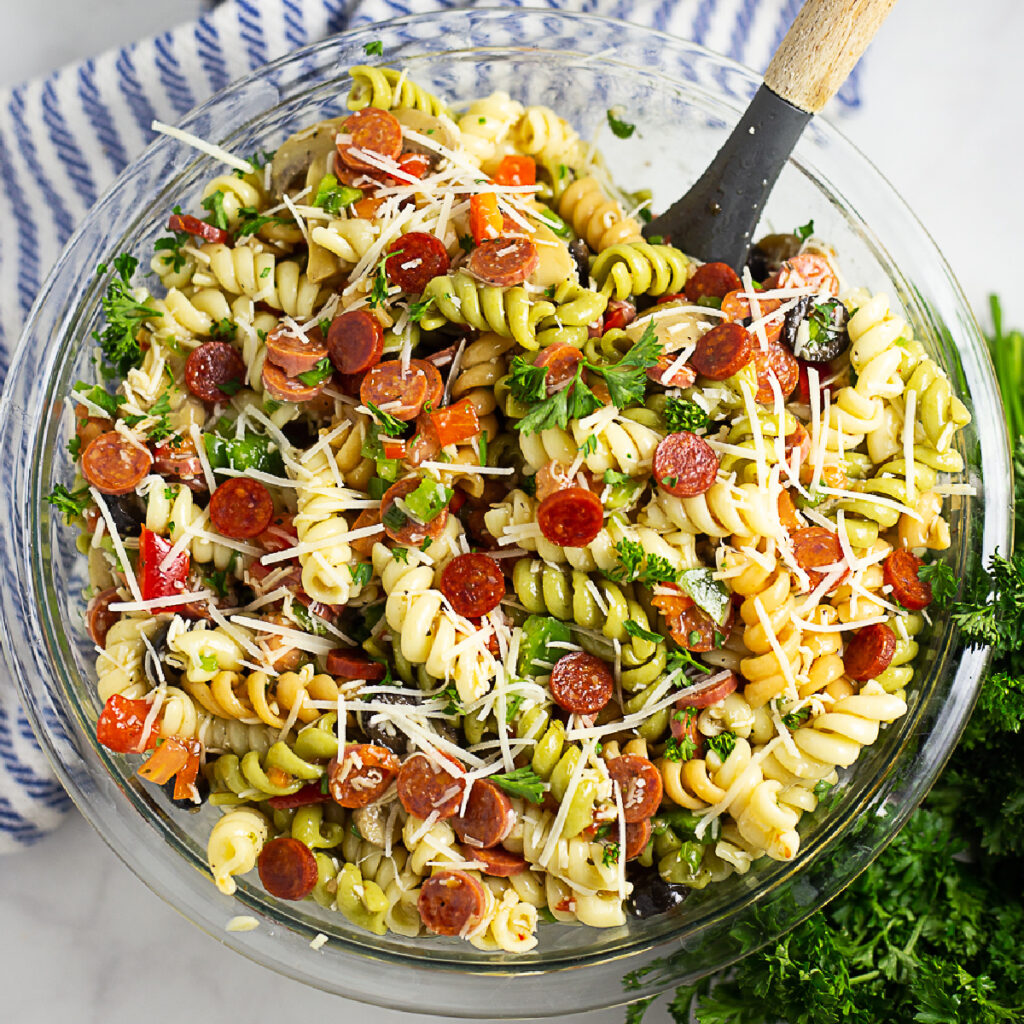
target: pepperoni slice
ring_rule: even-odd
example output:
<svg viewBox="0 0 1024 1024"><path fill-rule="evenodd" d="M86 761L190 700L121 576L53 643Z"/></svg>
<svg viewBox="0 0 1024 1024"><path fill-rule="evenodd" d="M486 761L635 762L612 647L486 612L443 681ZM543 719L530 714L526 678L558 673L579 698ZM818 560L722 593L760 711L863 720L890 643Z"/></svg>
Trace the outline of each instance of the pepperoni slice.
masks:
<svg viewBox="0 0 1024 1024"><path fill-rule="evenodd" d="M725 623L720 626L711 616L695 605L689 596L680 593L676 595L668 594L657 594L651 601L663 614L673 638L682 649L703 653L719 647L731 629L735 614L734 608L730 605Z"/></svg>
<svg viewBox="0 0 1024 1024"><path fill-rule="evenodd" d="M717 325L700 337L697 343L691 361L695 369L710 380L724 380L734 375L751 360L753 353L750 337L746 329L739 324L728 322Z"/></svg>
<svg viewBox="0 0 1024 1024"><path fill-rule="evenodd" d="M797 461L798 465L802 465L810 455L811 441L809 434L802 424L797 423L796 428L792 433L785 436L784 441L784 448L785 460L788 465L792 465L792 455L795 450L798 455Z"/></svg>
<svg viewBox="0 0 1024 1024"><path fill-rule="evenodd" d="M763 348L755 344L753 356L757 372L758 388L754 399L760 404L774 405L775 400L775 392L772 385L773 378L777 382L784 401L788 399L796 388L799 381L800 368L796 358L782 345L775 343Z"/></svg>
<svg viewBox="0 0 1024 1024"><path fill-rule="evenodd" d="M529 278L539 266L539 255L535 245L530 239L501 237L482 241L473 249L468 262L469 271L484 282L501 287L509 287L521 284Z"/></svg>
<svg viewBox="0 0 1024 1024"><path fill-rule="evenodd" d="M676 497L689 498L705 493L715 483L720 461L708 442L687 430L666 436L657 446L653 460L654 477L661 488Z"/></svg>
<svg viewBox="0 0 1024 1024"><path fill-rule="evenodd" d="M893 594L903 607L911 611L918 611L924 609L933 601L932 585L918 576L922 561L906 549L896 549L889 554L883 564L883 578L885 583L892 587Z"/></svg>
<svg viewBox="0 0 1024 1024"><path fill-rule="evenodd" d="M204 343L190 353L185 366L185 378L188 389L201 400L210 403L225 402L243 385L245 378L245 365L239 352L229 343L221 341L212 341ZM226 385L228 390L221 390Z"/></svg>
<svg viewBox="0 0 1024 1024"><path fill-rule="evenodd" d="M155 471L164 477L175 477L184 481L202 474L202 468L194 441L189 437L183 437L176 441L169 439L154 443L152 450Z"/></svg>
<svg viewBox="0 0 1024 1024"><path fill-rule="evenodd" d="M344 759L333 758L329 765L329 791L335 802L345 808L359 808L368 806L381 798L399 771L399 762L397 756L387 748L371 744L354 744L345 746Z"/></svg>
<svg viewBox="0 0 1024 1024"><path fill-rule="evenodd" d="M326 350L334 367L345 376L363 373L380 362L384 344L384 333L381 324L370 311L363 309L345 311L334 317L328 330L326 345Z"/></svg>
<svg viewBox="0 0 1024 1024"><path fill-rule="evenodd" d="M676 360L673 356L663 354L658 357L657 365L646 369L647 377L655 383L668 387L677 387L684 388L692 385L696 379L696 372L688 363L684 363L669 372Z"/></svg>
<svg viewBox="0 0 1024 1024"><path fill-rule="evenodd" d="M602 332L623 328L629 325L636 317L636 308L634 304L625 300L610 300L605 311L602 323Z"/></svg>
<svg viewBox="0 0 1024 1024"><path fill-rule="evenodd" d="M882 622L861 628L847 646L843 654L843 661L847 675L857 681L863 682L876 677L888 668L894 657L896 646L896 637L892 630Z"/></svg>
<svg viewBox="0 0 1024 1024"><path fill-rule="evenodd" d="M497 877L510 877L525 871L528 867L528 863L521 855L513 853L499 846L485 848L463 845L460 850L466 860L478 864L481 871L486 874Z"/></svg>
<svg viewBox="0 0 1024 1024"><path fill-rule="evenodd" d="M703 709L718 704L737 689L738 681L734 673L730 672L727 676L714 684L695 692L680 697L675 704L676 710L689 707Z"/></svg>
<svg viewBox="0 0 1024 1024"><path fill-rule="evenodd" d="M327 653L326 668L328 674L346 681L357 680L363 680L373 682L383 679L385 675L385 666L365 656L343 648L337 648Z"/></svg>
<svg viewBox="0 0 1024 1024"><path fill-rule="evenodd" d="M213 225L200 220L192 215L172 214L169 218L167 226L168 230L175 232L184 232L202 238L206 241L217 244L226 244L229 240L230 236L228 232Z"/></svg>
<svg viewBox="0 0 1024 1024"><path fill-rule="evenodd" d="M409 421L416 418L423 406L427 396L428 384L427 373L412 361L404 374L399 360L391 360L372 367L360 386L360 398L364 405L373 405L400 420Z"/></svg>
<svg viewBox="0 0 1024 1024"><path fill-rule="evenodd" d="M638 822L628 822L625 829L626 837L626 843L625 860L629 861L639 857L646 847L652 835L652 826L649 818L645 818Z"/></svg>
<svg viewBox="0 0 1024 1024"><path fill-rule="evenodd" d="M87 627L91 640L100 647L105 647L106 636L111 626L115 624L120 618L120 613L110 611L109 605L120 598L115 588L110 588L96 595L89 601L86 612Z"/></svg>
<svg viewBox="0 0 1024 1024"><path fill-rule="evenodd" d="M661 775L656 767L649 759L637 754L626 754L607 761L607 770L612 780L618 783L621 795L625 820L627 824L637 822L650 817L656 812L661 802L663 791Z"/></svg>
<svg viewBox="0 0 1024 1024"><path fill-rule="evenodd" d="M235 477L225 481L217 487L210 499L209 510L211 521L222 535L236 539L251 539L263 533L270 525L274 515L273 499L266 487L258 481L245 477Z"/></svg>
<svg viewBox="0 0 1024 1024"><path fill-rule="evenodd" d="M294 377L311 370L327 355L327 349L323 343L323 337L319 326L312 326L306 334L297 334L284 324L279 324L267 335L266 346L266 359L283 370L287 376Z"/></svg>
<svg viewBox="0 0 1024 1024"><path fill-rule="evenodd" d="M290 836L280 836L265 843L258 857L257 866L261 883L270 894L278 898L288 900L302 900L312 892L318 880L318 870L314 854L304 843Z"/></svg>
<svg viewBox="0 0 1024 1024"><path fill-rule="evenodd" d="M455 770L455 774L436 764L423 753L415 753L406 759L402 764L397 776L397 790L399 799L406 812L424 820L436 812L440 819L453 817L459 810L465 785L462 766L454 759L448 758Z"/></svg>
<svg viewBox="0 0 1024 1024"><path fill-rule="evenodd" d="M468 618L478 618L497 608L505 593L505 577L497 561L487 555L471 553L459 555L448 564L441 575L440 588L457 613Z"/></svg>
<svg viewBox="0 0 1024 1024"><path fill-rule="evenodd" d="M423 882L418 899L418 909L422 920L427 929L437 934L447 936L464 935L480 923L488 906L483 884L462 870L441 870Z"/></svg>
<svg viewBox="0 0 1024 1024"><path fill-rule="evenodd" d="M541 502L537 511L537 522L544 537L551 542L563 547L583 547L595 539L603 527L604 508L599 497L589 490L578 487L570 487L550 495Z"/></svg>
<svg viewBox="0 0 1024 1024"><path fill-rule="evenodd" d="M742 288L742 283L738 275L728 264L721 262L711 262L701 266L685 285L685 295L689 301L695 303L701 298L708 297L723 298L730 292Z"/></svg>
<svg viewBox="0 0 1024 1024"><path fill-rule="evenodd" d="M844 558L838 535L823 527L815 526L796 530L791 533L794 555L799 566L807 573L812 591L827 577L828 573L821 571L822 567L837 566ZM849 567L842 574L828 589L827 594L839 586L849 573Z"/></svg>
<svg viewBox="0 0 1024 1024"><path fill-rule="evenodd" d="M387 250L391 254L386 261L385 267L388 278L406 292L414 295L423 292L430 280L448 273L450 260L443 242L434 235L424 232L409 232L399 237Z"/></svg>
<svg viewBox="0 0 1024 1024"><path fill-rule="evenodd" d="M545 384L548 395L552 395L575 377L579 365L583 360L583 353L571 344L565 343L557 343L539 351L534 360L534 365L547 368Z"/></svg>
<svg viewBox="0 0 1024 1024"><path fill-rule="evenodd" d="M600 658L582 651L576 651L561 657L555 664L552 670L549 686L553 699L564 709L574 714L585 715L596 714L603 709L611 698L614 688L614 680L610 669Z"/></svg>
<svg viewBox="0 0 1024 1024"><path fill-rule="evenodd" d="M813 287L818 294L826 293L833 296L838 295L839 289L838 279L827 260L818 254L801 254L784 261L777 276L777 288L804 288Z"/></svg>
<svg viewBox="0 0 1024 1024"><path fill-rule="evenodd" d="M96 437L82 453L82 472L89 483L102 493L112 495L124 494L133 491L149 473L153 461L148 449L132 443L116 431L108 431Z"/></svg>
<svg viewBox="0 0 1024 1024"><path fill-rule="evenodd" d="M262 374L262 382L265 390L276 400L294 403L307 402L316 398L321 394L325 386L326 381L313 385L307 385L296 378L287 376L283 370L268 361L264 363Z"/></svg>
<svg viewBox="0 0 1024 1024"><path fill-rule="evenodd" d="M746 292L742 289L730 292L722 298L721 310L734 322L741 322L749 317L753 316L750 301ZM764 317L778 309L782 305L782 300L757 297L758 317Z"/></svg>
<svg viewBox="0 0 1024 1024"><path fill-rule="evenodd" d="M447 519L447 509L443 509L428 523L424 524L407 517L399 525L390 520L388 513L394 508L396 499L405 497L419 486L420 480L416 477L410 477L399 481L390 487L383 495L380 512L387 536L397 543L405 545L418 545L427 538L434 540L441 535Z"/></svg>
<svg viewBox="0 0 1024 1024"><path fill-rule="evenodd" d="M426 396L424 402L424 408L428 411L437 410L443 401L444 393L444 384L437 366L432 362L422 359L412 359L409 367L415 367L426 376Z"/></svg>
<svg viewBox="0 0 1024 1024"><path fill-rule="evenodd" d="M348 117L343 125L336 145L338 154L345 165L354 170L367 171L372 175L380 173L380 168L369 162L359 151L368 152L396 162L402 151L402 135L401 124L390 112L374 107L366 107ZM341 141L344 136L350 137L345 141Z"/></svg>
<svg viewBox="0 0 1024 1024"><path fill-rule="evenodd" d="M464 813L454 816L451 823L460 840L475 849L496 846L507 837L515 823L515 814L508 796L495 784L485 779L478 779L472 785Z"/></svg>

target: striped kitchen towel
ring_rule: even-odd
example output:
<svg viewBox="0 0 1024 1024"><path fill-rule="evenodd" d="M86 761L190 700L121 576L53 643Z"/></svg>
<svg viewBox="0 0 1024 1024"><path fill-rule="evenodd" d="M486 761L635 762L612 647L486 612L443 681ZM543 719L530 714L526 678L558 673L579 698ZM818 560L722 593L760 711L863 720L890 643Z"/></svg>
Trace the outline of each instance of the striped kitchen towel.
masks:
<svg viewBox="0 0 1024 1024"><path fill-rule="evenodd" d="M291 50L340 31L407 14L474 6L471 0L229 0L198 21L0 93L0 371L1 387L18 334L45 276L78 223L127 162L152 141L151 120L176 123L188 110L234 79ZM801 5L801 0L532 0L528 3L506 1L494 6L548 8L598 14L649 26L694 40L750 66L763 69ZM38 748L7 674L0 668L0 851L17 849L42 837L61 821L70 804ZM839 93L840 106L859 105L856 74Z"/></svg>

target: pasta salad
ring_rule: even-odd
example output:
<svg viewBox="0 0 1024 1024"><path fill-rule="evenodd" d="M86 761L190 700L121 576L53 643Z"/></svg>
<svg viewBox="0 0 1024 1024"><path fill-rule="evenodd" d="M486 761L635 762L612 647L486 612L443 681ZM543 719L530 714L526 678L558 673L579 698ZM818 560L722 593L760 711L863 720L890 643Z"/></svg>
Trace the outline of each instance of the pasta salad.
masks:
<svg viewBox="0 0 1024 1024"><path fill-rule="evenodd" d="M353 67L347 113L296 132L273 153L245 160L192 138L233 168L206 183L199 211L173 210L149 266L160 287L135 284L136 260L120 256L110 274L98 344L112 386L75 385L75 482L49 498L78 526L91 580L86 626L97 649L98 740L113 752L144 756L138 772L186 809L218 808L207 846L210 874L225 894L249 871L278 899L311 899L375 934L458 936L482 949L524 953L536 945L538 920L606 927L671 909L693 890L798 852L800 816L815 809L880 730L903 715L932 590L925 555L951 543L942 503L963 463L954 441L970 414L886 297L846 287L834 252L808 229L761 239L744 268L701 262L640 230L650 199L617 188L597 151L554 111L495 93L456 110L391 68Z"/></svg>

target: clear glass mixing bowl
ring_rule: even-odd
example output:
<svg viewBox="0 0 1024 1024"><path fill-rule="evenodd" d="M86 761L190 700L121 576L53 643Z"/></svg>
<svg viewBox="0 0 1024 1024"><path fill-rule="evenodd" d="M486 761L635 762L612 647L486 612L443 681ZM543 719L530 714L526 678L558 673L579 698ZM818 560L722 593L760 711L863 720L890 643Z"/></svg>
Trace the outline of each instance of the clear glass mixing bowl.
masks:
<svg viewBox="0 0 1024 1024"><path fill-rule="evenodd" d="M539 946L526 956L490 955L456 940L372 936L312 904L272 900L251 878L242 880L235 900L217 893L205 868L204 847L214 812L182 813L133 774L134 765L98 746L93 733L99 705L92 680L95 652L82 627L84 568L69 532L42 497L71 476L64 446L74 430L67 396L75 379L92 379L90 332L98 322L101 293L94 267L125 250L136 254L144 265L174 203L195 209L202 183L221 169L211 158L161 137L115 183L70 242L35 304L2 397L2 546L7 575L3 596L3 648L40 741L76 804L120 858L155 892L217 938L260 963L322 989L389 1007L470 1017L559 1015L638 998L718 968L772 939L818 908L863 869L900 827L944 765L973 703L986 656L960 648L951 625L941 617L924 639L909 712L865 751L833 814L804 822L802 850L791 864L762 861L749 874L703 890L671 914L609 930L543 926ZM753 74L696 46L646 29L586 16L542 12L481 10L416 16L349 33L297 52L234 84L185 119L183 128L241 154L272 148L299 126L342 112L349 82L344 69L367 60L363 45L380 38L386 64L407 68L412 78L444 97L463 100L503 88L525 103L546 103L565 115L586 138L597 134L616 178L629 188L653 187L656 209L666 207L705 167L758 84ZM975 416L959 443L978 496L951 498L953 545L946 555L961 580L1010 538L1010 470L999 401L983 340L956 282L928 235L870 163L824 121L808 128L769 203L764 226L788 229L813 217L819 234L837 245L849 281L890 292ZM606 109L620 105L639 130L629 141L615 140L604 126ZM224 922L236 913L252 913L262 924L252 933L224 933ZM308 942L321 931L331 940L315 953Z"/></svg>

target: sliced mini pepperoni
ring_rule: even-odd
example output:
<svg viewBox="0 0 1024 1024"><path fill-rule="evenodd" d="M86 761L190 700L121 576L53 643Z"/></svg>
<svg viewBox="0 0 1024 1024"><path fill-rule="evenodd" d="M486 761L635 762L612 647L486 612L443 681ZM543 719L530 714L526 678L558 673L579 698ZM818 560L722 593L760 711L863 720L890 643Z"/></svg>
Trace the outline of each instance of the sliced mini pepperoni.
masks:
<svg viewBox="0 0 1024 1024"><path fill-rule="evenodd" d="M731 291L740 289L742 285L740 278L730 266L722 262L704 263L687 282L685 286L685 296L691 303L705 297L723 298Z"/></svg>
<svg viewBox="0 0 1024 1024"><path fill-rule="evenodd" d="M426 377L426 395L424 401L424 407L428 412L438 409L441 405L444 395L444 383L437 367L434 363L424 359L412 359L409 367L414 367L421 371Z"/></svg>
<svg viewBox="0 0 1024 1024"><path fill-rule="evenodd" d="M384 345L384 331L378 319L367 309L348 310L334 317L328 330L326 348L333 366L343 375L352 375L364 373L380 362Z"/></svg>
<svg viewBox="0 0 1024 1024"><path fill-rule="evenodd" d="M426 819L435 812L439 818L450 818L459 811L465 786L462 767L454 759L446 758L453 771L448 771L421 753L414 753L402 763L397 779L397 789L399 800L408 813L422 819Z"/></svg>
<svg viewBox="0 0 1024 1024"><path fill-rule="evenodd" d="M731 321L739 323L754 315L748 295L743 289L731 291L722 298L721 310ZM783 300L757 298L758 312L758 317L764 317L774 312L781 306Z"/></svg>
<svg viewBox="0 0 1024 1024"><path fill-rule="evenodd" d="M681 707L677 701L670 722L670 726L673 737L678 741L689 739L693 745L695 757L702 757L705 749L705 738L698 728L698 709L690 707Z"/></svg>
<svg viewBox="0 0 1024 1024"><path fill-rule="evenodd" d="M245 364L239 352L229 343L221 341L212 341L204 343L190 353L185 366L185 378L188 389L203 401L210 403L225 402L243 385L245 378Z"/></svg>
<svg viewBox="0 0 1024 1024"><path fill-rule="evenodd" d="M407 444L404 458L404 462L411 467L417 467L425 461L433 460L438 454L441 448L440 439L432 415L424 410L417 416L415 424L415 432Z"/></svg>
<svg viewBox="0 0 1024 1024"><path fill-rule="evenodd" d="M920 579L919 572L922 561L906 549L895 549L886 558L883 564L883 578L885 583L892 587L893 594L902 606L911 611L919 611L931 604L933 597L931 583Z"/></svg>
<svg viewBox="0 0 1024 1024"><path fill-rule="evenodd" d="M793 452L797 452L797 464L802 465L810 455L811 442L810 435L802 424L797 423L795 430L784 437L784 452L787 465L792 465Z"/></svg>
<svg viewBox="0 0 1024 1024"><path fill-rule="evenodd" d="M420 485L419 477L409 477L395 483L383 495L380 509L381 519L388 537L400 545L419 545L427 538L434 540L441 536L449 512L444 508L428 523L421 523L404 514L395 503L397 499L404 498ZM403 517L399 523L398 516Z"/></svg>
<svg viewBox="0 0 1024 1024"><path fill-rule="evenodd" d="M645 818L637 822L628 822L625 829L626 841L625 860L629 861L639 857L649 842L653 831L651 822L649 818Z"/></svg>
<svg viewBox="0 0 1024 1024"><path fill-rule="evenodd" d="M357 680L375 682L384 679L386 669L384 665L352 650L337 648L328 652L326 660L326 669L328 674L346 681Z"/></svg>
<svg viewBox="0 0 1024 1024"><path fill-rule="evenodd" d="M652 604L660 610L664 616L672 637L680 647L686 650L703 653L721 646L731 629L735 613L734 608L730 605L725 622L721 626L707 613L695 605L689 596L680 594L656 594L652 599Z"/></svg>
<svg viewBox="0 0 1024 1024"><path fill-rule="evenodd" d="M487 906L487 900L483 884L462 870L441 870L423 882L418 899L418 909L425 928L436 934L447 936L464 935L482 922Z"/></svg>
<svg viewBox="0 0 1024 1024"><path fill-rule="evenodd" d="M773 405L775 401L775 391L772 385L773 379L777 382L783 401L787 400L796 388L799 381L799 364L794 356L783 346L776 343L763 348L755 344L753 351L753 356L757 372L758 388L754 399L759 403Z"/></svg>
<svg viewBox="0 0 1024 1024"><path fill-rule="evenodd" d="M291 900L302 900L312 892L318 880L318 870L314 854L304 843L290 836L280 836L264 844L257 861L257 867L261 882L268 893L280 899Z"/></svg>
<svg viewBox="0 0 1024 1024"><path fill-rule="evenodd" d="M429 281L448 272L450 265L450 260L443 242L435 235L424 232L410 232L400 236L387 250L391 254L384 265L389 279L407 293L414 294L422 293Z"/></svg>
<svg viewBox="0 0 1024 1024"><path fill-rule="evenodd" d="M460 840L475 849L496 846L508 836L515 822L515 814L508 796L495 784L485 779L477 779L472 784L464 812L454 816L451 823Z"/></svg>
<svg viewBox="0 0 1024 1024"><path fill-rule="evenodd" d="M646 369L647 377L655 383L668 387L686 388L692 385L696 379L696 371L687 363L683 363L675 367L676 357L663 354L658 357L657 365Z"/></svg>
<svg viewBox="0 0 1024 1024"><path fill-rule="evenodd" d="M359 808L368 806L381 798L399 772L399 759L393 752L384 747L371 744L346 745L343 759L333 758L328 767L329 792L336 803L345 808Z"/></svg>
<svg viewBox="0 0 1024 1024"><path fill-rule="evenodd" d="M814 288L817 294L838 295L839 287L838 279L827 260L823 256L808 253L795 256L783 262L782 266L777 275L777 288Z"/></svg>
<svg viewBox="0 0 1024 1024"><path fill-rule="evenodd" d="M468 262L469 271L484 282L501 287L509 287L521 284L529 278L539 266L539 255L535 244L530 239L501 237L482 241L473 249Z"/></svg>
<svg viewBox="0 0 1024 1024"><path fill-rule="evenodd" d="M649 759L637 754L626 754L607 761L607 770L612 780L618 784L622 800L624 816L626 823L638 822L653 815L660 805L663 793L662 778L657 768Z"/></svg>
<svg viewBox="0 0 1024 1024"><path fill-rule="evenodd" d="M837 534L823 527L815 526L792 531L790 535L797 564L807 573L812 591L830 574L821 570L825 567L838 566L844 559L840 541ZM840 585L849 573L848 566L825 592L830 592Z"/></svg>
<svg viewBox="0 0 1024 1024"><path fill-rule="evenodd" d="M541 502L537 510L537 522L543 536L552 543L564 547L581 547L590 543L600 532L603 525L604 508L599 497L589 490L578 487L570 487L550 495Z"/></svg>
<svg viewBox="0 0 1024 1024"><path fill-rule="evenodd" d="M100 647L105 647L106 636L108 631L120 618L120 613L110 611L109 604L120 599L116 588L109 588L91 598L86 609L87 628L90 636L94 643Z"/></svg>
<svg viewBox="0 0 1024 1024"><path fill-rule="evenodd" d="M294 377L312 370L327 354L320 328L315 325L303 334L297 334L284 324L279 324L267 335L266 346L266 359L281 368L287 376Z"/></svg>
<svg viewBox="0 0 1024 1024"><path fill-rule="evenodd" d="M498 606L505 594L505 579L503 571L496 560L484 554L469 553L458 555L445 567L440 580L440 589L458 614L470 618L480 618Z"/></svg>
<svg viewBox="0 0 1024 1024"><path fill-rule="evenodd" d="M738 372L753 358L753 350L749 334L745 328L739 324L729 322L718 325L701 336L690 359L696 371L711 380L725 380Z"/></svg>
<svg viewBox="0 0 1024 1024"><path fill-rule="evenodd" d="M721 680L700 690L681 696L674 705L677 709L689 707L703 709L718 704L737 689L738 681L734 673L731 672Z"/></svg>
<svg viewBox="0 0 1024 1024"><path fill-rule="evenodd" d="M399 360L390 360L373 367L366 375L360 387L360 397L364 405L373 405L400 420L409 421L416 418L423 406L427 396L428 377L424 370L412 362L404 373Z"/></svg>
<svg viewBox="0 0 1024 1024"><path fill-rule="evenodd" d="M474 866L479 865L479 870L486 874L496 877L510 877L527 870L528 864L524 857L519 854L513 853L499 846L480 848L466 844L460 847L460 851L467 861L473 862Z"/></svg>
<svg viewBox="0 0 1024 1024"><path fill-rule="evenodd" d="M263 533L271 524L274 514L273 498L267 488L260 482L246 477L235 477L225 481L216 488L211 497L209 505L210 520L222 535L236 539L252 539Z"/></svg>
<svg viewBox="0 0 1024 1024"><path fill-rule="evenodd" d="M582 715L594 715L603 709L610 700L614 690L614 679L610 669L600 658L582 651L576 651L559 658L552 670L549 686L553 698L559 706L572 713Z"/></svg>
<svg viewBox="0 0 1024 1024"><path fill-rule="evenodd" d="M401 125L395 116L389 112L375 107L367 107L348 116L341 129L337 143L337 152L344 164L353 170L364 171L376 176L382 173L380 167L365 158L367 153L396 162L402 153L402 134Z"/></svg>
<svg viewBox="0 0 1024 1024"><path fill-rule="evenodd" d="M298 537L294 522L294 516L290 513L275 516L263 534L258 538L258 542L265 552L271 553L281 551L294 546L298 543ZM258 572L262 570L274 571L256 561L250 568L249 572Z"/></svg>
<svg viewBox="0 0 1024 1024"><path fill-rule="evenodd" d="M262 381L264 388L274 400L296 403L308 402L317 398L323 391L326 382L321 382L314 385L307 385L297 378L287 376L281 368L265 361L262 371Z"/></svg>
<svg viewBox="0 0 1024 1024"><path fill-rule="evenodd" d="M579 365L583 360L583 353L573 345L566 343L557 343L540 350L534 358L534 365L547 368L545 383L548 396L554 394L575 377Z"/></svg>
<svg viewBox="0 0 1024 1024"><path fill-rule="evenodd" d="M151 449L154 460L154 469L162 476L187 480L202 474L202 468L195 444L191 437L182 437L177 440L169 439L155 443Z"/></svg>
<svg viewBox="0 0 1024 1024"><path fill-rule="evenodd" d="M854 680L862 682L875 678L889 667L894 657L896 646L896 637L892 630L883 623L875 623L859 630L847 646L842 657L847 675Z"/></svg>
<svg viewBox="0 0 1024 1024"><path fill-rule="evenodd" d="M79 451L83 450L99 435L113 429L113 422L105 417L89 416L87 407L79 403L75 408L75 421L76 437L79 442Z"/></svg>
<svg viewBox="0 0 1024 1024"><path fill-rule="evenodd" d="M676 497L687 498L705 493L715 482L720 462L714 451L706 441L689 431L683 431L666 436L657 446L653 460L653 473L659 487Z"/></svg>
<svg viewBox="0 0 1024 1024"><path fill-rule="evenodd" d="M148 449L132 443L116 431L109 431L96 437L82 453L82 472L89 483L102 493L112 495L124 494L134 490L149 473L153 461Z"/></svg>

